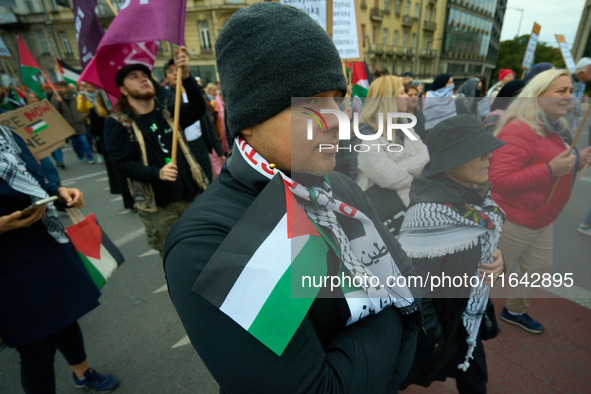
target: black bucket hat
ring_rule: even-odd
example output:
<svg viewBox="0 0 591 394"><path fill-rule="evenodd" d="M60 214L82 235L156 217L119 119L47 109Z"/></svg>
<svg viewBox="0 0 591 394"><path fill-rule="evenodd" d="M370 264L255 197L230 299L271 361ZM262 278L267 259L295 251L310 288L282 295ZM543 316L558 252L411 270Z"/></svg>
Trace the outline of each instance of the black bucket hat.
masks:
<svg viewBox="0 0 591 394"><path fill-rule="evenodd" d="M122 68L116 73L115 80L117 87L122 86L125 78L130 72L138 70L143 72L150 76L151 76L151 72L149 68L145 65L140 63L133 64L127 65Z"/></svg>
<svg viewBox="0 0 591 394"><path fill-rule="evenodd" d="M439 174L447 170L458 166L494 150L504 145L505 143L484 130L480 122L474 116L462 114L449 118L437 124L427 135L425 142L429 151L430 161L423 169L423 176L430 177Z"/></svg>

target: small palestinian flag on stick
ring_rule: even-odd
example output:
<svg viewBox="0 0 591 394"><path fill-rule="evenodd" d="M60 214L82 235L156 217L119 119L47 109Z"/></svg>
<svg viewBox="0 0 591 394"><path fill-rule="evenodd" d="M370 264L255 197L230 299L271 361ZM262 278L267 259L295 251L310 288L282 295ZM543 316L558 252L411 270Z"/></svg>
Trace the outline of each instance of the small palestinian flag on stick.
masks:
<svg viewBox="0 0 591 394"><path fill-rule="evenodd" d="M99 290L103 287L106 281L124 260L123 256L117 248L101 229L97 222L94 214L90 214L85 219L78 210L67 209L69 215L75 223L66 228L66 232L75 247L82 262L89 274L92 280Z"/></svg>
<svg viewBox="0 0 591 394"><path fill-rule="evenodd" d="M55 71L59 81L64 81L69 84L72 84L78 87L78 81L80 74L70 66L64 62L54 57L56 64Z"/></svg>
<svg viewBox="0 0 591 394"><path fill-rule="evenodd" d="M313 224L297 203L285 181L278 175L271 180L233 228L212 257L195 283L192 289L213 304L276 354L281 355L305 317L319 290L312 286L307 287L302 284L302 276L323 276L327 275L326 256L329 248ZM318 255L325 264L318 264Z"/></svg>
<svg viewBox="0 0 591 394"><path fill-rule="evenodd" d="M42 120L40 120L28 126L24 127L24 130L31 136L40 132L47 129L48 125Z"/></svg>

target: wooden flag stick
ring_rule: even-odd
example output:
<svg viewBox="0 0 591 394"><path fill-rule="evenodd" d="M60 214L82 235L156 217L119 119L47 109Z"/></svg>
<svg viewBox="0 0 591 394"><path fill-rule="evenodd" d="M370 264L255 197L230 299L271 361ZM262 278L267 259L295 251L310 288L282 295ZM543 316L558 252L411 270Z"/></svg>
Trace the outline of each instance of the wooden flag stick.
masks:
<svg viewBox="0 0 591 394"><path fill-rule="evenodd" d="M5 63L8 67L11 73L16 80L18 85L21 89L21 90L25 91L25 90L18 77L10 64L10 62L5 59L4 58Z"/></svg>
<svg viewBox="0 0 591 394"><path fill-rule="evenodd" d="M580 135L584 125L586 122L588 117L591 110L591 105L589 105L582 122L580 125L576 135L568 151L567 156L570 155L575 146ZM547 204L548 203L550 202L559 182L560 178L561 177L557 178L549 196L547 200Z"/></svg>
<svg viewBox="0 0 591 394"><path fill-rule="evenodd" d="M117 16L118 14L111 1L109 0L105 0L107 4L110 8L114 15Z"/></svg>
<svg viewBox="0 0 591 394"><path fill-rule="evenodd" d="M177 66L177 76L175 92L175 105L174 109L173 130L172 142L171 157L171 162L176 163L178 140L179 133L178 131L179 127L180 115L181 97L182 85L182 70ZM179 50L180 53L180 47Z"/></svg>
<svg viewBox="0 0 591 394"><path fill-rule="evenodd" d="M586 163L584 167L582 169L580 175L578 179L581 180L583 176L589 165L589 163Z"/></svg>

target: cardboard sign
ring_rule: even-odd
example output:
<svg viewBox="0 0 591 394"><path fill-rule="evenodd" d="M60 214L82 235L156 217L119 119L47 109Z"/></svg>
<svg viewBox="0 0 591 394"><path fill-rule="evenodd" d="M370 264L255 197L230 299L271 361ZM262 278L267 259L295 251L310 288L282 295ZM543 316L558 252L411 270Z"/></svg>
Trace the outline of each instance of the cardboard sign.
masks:
<svg viewBox="0 0 591 394"><path fill-rule="evenodd" d="M574 73L576 68L576 66L571 52L568 47L566 43L566 41L563 35L556 35L556 38L564 60L565 62L566 67L569 71L570 73Z"/></svg>
<svg viewBox="0 0 591 394"><path fill-rule="evenodd" d="M68 137L75 134L74 130L62 116L48 100L43 101L15 110L6 112L0 116L0 124L7 127L17 134L23 139L30 150L40 159L47 157L55 150L61 146Z"/></svg>
<svg viewBox="0 0 591 394"><path fill-rule="evenodd" d="M535 22L526 48L526 52L522 64L522 69L529 70L533 64L534 58L534 54L537 44L539 36L541 30L541 26Z"/></svg>

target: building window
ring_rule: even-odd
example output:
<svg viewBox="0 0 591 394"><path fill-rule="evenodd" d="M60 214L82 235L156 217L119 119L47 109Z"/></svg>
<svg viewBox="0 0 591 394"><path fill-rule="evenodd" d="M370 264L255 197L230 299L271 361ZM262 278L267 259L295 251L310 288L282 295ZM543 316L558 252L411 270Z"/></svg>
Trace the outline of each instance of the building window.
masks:
<svg viewBox="0 0 591 394"><path fill-rule="evenodd" d="M430 49L431 45L431 38L429 37L425 37L425 48L426 50Z"/></svg>
<svg viewBox="0 0 591 394"><path fill-rule="evenodd" d="M211 46L209 30L207 21L202 21L198 23L199 31L201 42L201 49L204 50L211 50Z"/></svg>
<svg viewBox="0 0 591 394"><path fill-rule="evenodd" d="M361 27L361 32L363 43L363 47L365 47L366 37L366 28L365 24L362 24Z"/></svg>
<svg viewBox="0 0 591 394"><path fill-rule="evenodd" d="M377 27L373 27L372 36L372 43L376 43L377 39Z"/></svg>
<svg viewBox="0 0 591 394"><path fill-rule="evenodd" d="M403 47L407 47L408 43L408 32L404 32L403 37Z"/></svg>
<svg viewBox="0 0 591 394"><path fill-rule="evenodd" d="M416 35L414 32L412 35L411 46L411 48L415 48L416 40Z"/></svg>
<svg viewBox="0 0 591 394"><path fill-rule="evenodd" d="M394 34L394 40L393 45L396 46L398 45L398 31L395 31Z"/></svg>
<svg viewBox="0 0 591 394"><path fill-rule="evenodd" d="M32 0L27 0L26 3L29 13L35 13L36 11L33 3Z"/></svg>
<svg viewBox="0 0 591 394"><path fill-rule="evenodd" d="M66 32L61 31L59 34L62 44L66 57L73 57L73 54L72 49L69 42L68 37Z"/></svg>
<svg viewBox="0 0 591 394"><path fill-rule="evenodd" d="M389 11L389 6L390 0L385 0L385 6L384 10L387 11Z"/></svg>
<svg viewBox="0 0 591 394"><path fill-rule="evenodd" d="M47 42L45 36L43 32L38 32L37 35L38 40L41 48L41 52L44 54L48 54L49 52L49 50Z"/></svg>
<svg viewBox="0 0 591 394"><path fill-rule="evenodd" d="M383 31L383 42L384 48L387 44L388 40L388 29L384 28Z"/></svg>
<svg viewBox="0 0 591 394"><path fill-rule="evenodd" d="M406 6L405 15L408 16L409 16L410 8L410 1L408 1L406 2Z"/></svg>
<svg viewBox="0 0 591 394"><path fill-rule="evenodd" d="M396 14L400 14L401 0L396 0L396 8L395 10Z"/></svg>
<svg viewBox="0 0 591 394"><path fill-rule="evenodd" d="M417 18L419 17L419 4L417 4L419 3L415 4L415 10L414 17Z"/></svg>

